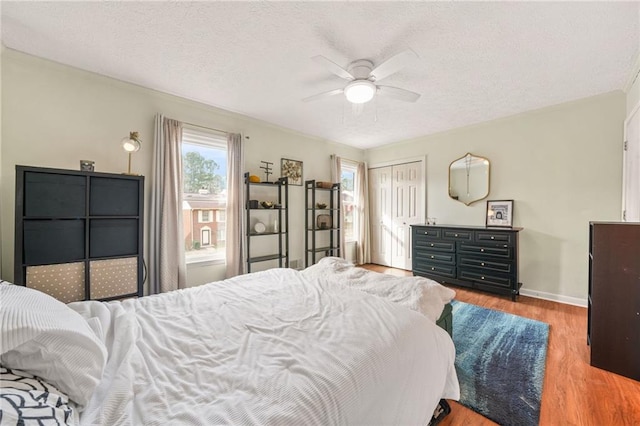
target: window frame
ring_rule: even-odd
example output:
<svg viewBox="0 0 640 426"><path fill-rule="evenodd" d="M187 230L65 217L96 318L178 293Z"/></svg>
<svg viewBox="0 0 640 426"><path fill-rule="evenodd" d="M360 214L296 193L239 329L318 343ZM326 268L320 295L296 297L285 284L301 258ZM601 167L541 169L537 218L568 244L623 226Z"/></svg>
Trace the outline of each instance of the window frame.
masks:
<svg viewBox="0 0 640 426"><path fill-rule="evenodd" d="M340 181L342 181L342 177L344 173L349 173L353 174L353 202L349 203L353 208L352 212L353 218L352 222L353 226L352 234L350 238L347 236L346 229L343 230L345 239L345 243L358 241L358 226L357 224L358 218L356 213L357 205L355 194L357 183L358 172L357 174L358 163L343 159L342 160L340 166ZM342 201L341 210L342 208L343 224L346 224L346 210L344 201ZM341 188L341 193L345 189Z"/></svg>
<svg viewBox="0 0 640 426"><path fill-rule="evenodd" d="M181 157L183 144L221 150L228 154L228 147L225 133L207 129L205 130L188 125L183 125L183 132L181 142ZM194 257L190 259L185 249L185 264L190 265L203 264L214 265L226 263L226 251L205 256ZM211 247L214 235L220 235L221 230L222 231L226 234L226 229L220 230L216 227L215 233L212 228L205 226L200 229L198 238L201 238L201 233L203 228L209 228L209 245L203 247ZM197 218L199 223L214 223L217 216L214 209L207 209L209 212L209 220L205 222L202 221L202 210L198 210ZM190 219L193 222L193 217L192 210L183 210L183 215L185 211L189 211ZM188 201L183 193L182 202ZM225 169L228 165L226 163L227 159L225 157ZM189 136L185 139L185 133ZM184 177L184 170L181 171ZM226 237L225 239L220 241L226 241Z"/></svg>

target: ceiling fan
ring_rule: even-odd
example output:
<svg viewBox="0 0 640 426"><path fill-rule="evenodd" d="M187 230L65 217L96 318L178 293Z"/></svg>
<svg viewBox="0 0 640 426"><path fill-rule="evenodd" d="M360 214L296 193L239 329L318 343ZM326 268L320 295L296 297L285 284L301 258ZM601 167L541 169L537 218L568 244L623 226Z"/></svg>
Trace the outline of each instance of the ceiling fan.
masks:
<svg viewBox="0 0 640 426"><path fill-rule="evenodd" d="M346 70L324 56L319 55L311 58L339 77L349 81L345 87L325 92L303 99L304 102L314 101L340 94L344 94L347 100L355 104L360 104L368 102L377 94L408 102L415 102L420 98L420 94L404 89L390 86L378 85L377 82L403 68L414 59L418 57L416 53L408 49L393 56L375 67L371 61L363 59L352 61Z"/></svg>

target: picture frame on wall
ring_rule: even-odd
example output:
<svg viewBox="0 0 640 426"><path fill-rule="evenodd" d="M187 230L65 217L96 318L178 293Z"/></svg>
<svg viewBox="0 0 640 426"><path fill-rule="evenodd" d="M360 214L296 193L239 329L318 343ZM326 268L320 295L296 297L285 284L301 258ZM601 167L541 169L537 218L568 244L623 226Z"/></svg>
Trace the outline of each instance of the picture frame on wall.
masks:
<svg viewBox="0 0 640 426"><path fill-rule="evenodd" d="M281 160L281 177L288 177L288 184L290 185L303 186L303 162L301 161L283 158Z"/></svg>
<svg viewBox="0 0 640 426"><path fill-rule="evenodd" d="M513 222L514 200L487 200L486 219L486 227L513 227Z"/></svg>

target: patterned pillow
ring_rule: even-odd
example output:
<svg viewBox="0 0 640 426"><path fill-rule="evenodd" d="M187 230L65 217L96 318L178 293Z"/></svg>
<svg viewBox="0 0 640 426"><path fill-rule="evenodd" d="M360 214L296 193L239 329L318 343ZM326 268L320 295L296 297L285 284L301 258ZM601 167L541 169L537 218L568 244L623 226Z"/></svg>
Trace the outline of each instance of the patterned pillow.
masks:
<svg viewBox="0 0 640 426"><path fill-rule="evenodd" d="M0 366L0 425L71 425L75 424L75 416L73 407L69 403L69 398L53 386L30 374L19 370L13 370Z"/></svg>

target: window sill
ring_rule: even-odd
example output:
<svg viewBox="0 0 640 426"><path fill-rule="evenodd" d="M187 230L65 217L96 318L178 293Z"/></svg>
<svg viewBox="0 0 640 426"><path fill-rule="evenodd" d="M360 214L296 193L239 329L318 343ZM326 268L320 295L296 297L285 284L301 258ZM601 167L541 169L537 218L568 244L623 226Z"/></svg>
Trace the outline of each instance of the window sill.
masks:
<svg viewBox="0 0 640 426"><path fill-rule="evenodd" d="M200 259L186 259L186 265L196 267L204 267L218 265L222 265L226 263L226 258L202 258Z"/></svg>

